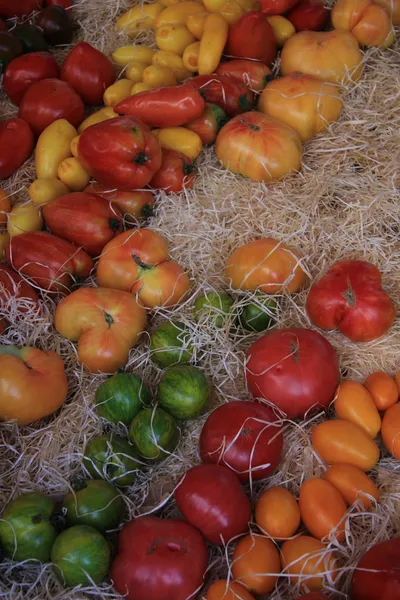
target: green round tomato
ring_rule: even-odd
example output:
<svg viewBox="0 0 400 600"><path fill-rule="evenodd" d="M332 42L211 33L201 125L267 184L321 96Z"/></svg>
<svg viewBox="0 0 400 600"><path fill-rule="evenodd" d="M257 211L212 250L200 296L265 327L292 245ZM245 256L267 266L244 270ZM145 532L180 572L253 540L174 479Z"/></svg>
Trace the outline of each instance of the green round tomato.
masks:
<svg viewBox="0 0 400 600"><path fill-rule="evenodd" d="M240 308L238 318L240 325L246 330L259 332L271 327L277 312L277 302L272 298L268 298L264 293L256 293L256 302L252 302Z"/></svg>
<svg viewBox="0 0 400 600"><path fill-rule="evenodd" d="M157 460L164 458L175 449L179 441L180 431L174 418L169 414L160 408L149 408L141 411L133 420L129 430L129 437L131 441L137 448L140 455L147 459Z"/></svg>
<svg viewBox="0 0 400 600"><path fill-rule="evenodd" d="M114 423L120 422L129 425L133 419L143 407L149 405L151 401L151 393L147 385L136 375L129 373L118 373L109 378L98 387L95 396L96 410L98 415Z"/></svg>
<svg viewBox="0 0 400 600"><path fill-rule="evenodd" d="M166 321L153 331L150 338L151 359L159 366L163 368L179 363L186 363L190 361L193 355L193 347L190 341L190 335L183 323Z"/></svg>
<svg viewBox="0 0 400 600"><path fill-rule="evenodd" d="M194 316L197 322L204 318L208 319L212 319L216 327L222 327L227 320L233 303L232 298L225 292L220 292L208 291L196 299L194 306Z"/></svg>
<svg viewBox="0 0 400 600"><path fill-rule="evenodd" d="M70 586L98 584L105 578L109 570L111 553L109 544L105 538L97 530L92 527L84 525L78 525L67 529L58 536L54 543L51 553L51 560L54 566L54 570L57 577L64 585Z"/></svg>
<svg viewBox="0 0 400 600"><path fill-rule="evenodd" d="M17 561L21 561L35 559L41 562L46 562L50 560L51 549L57 534L56 530L51 521L54 508L54 503L50 498L40 493L32 492L20 496L7 505L1 517L0 526L0 544L9 556Z"/></svg>
<svg viewBox="0 0 400 600"><path fill-rule="evenodd" d="M63 501L63 509L65 513L68 526L77 525L87 525L93 527L101 532L117 527L121 521L123 504L121 496L115 488L109 483L103 480L86 480L78 483L76 491L67 494Z"/></svg>
<svg viewBox="0 0 400 600"><path fill-rule="evenodd" d="M19 39L22 43L25 53L33 52L46 51L48 50L48 45L40 29L32 25L26 23L18 27L13 30L13 35Z"/></svg>
<svg viewBox="0 0 400 600"><path fill-rule="evenodd" d="M139 459L136 449L125 439L116 435L101 435L91 439L87 444L83 458L83 462L90 475L95 478L102 478L117 486L129 486L134 483L138 469L140 468Z"/></svg>
<svg viewBox="0 0 400 600"><path fill-rule="evenodd" d="M202 414L205 410L208 404L210 391L208 382L202 371L195 367L188 365L178 365L170 368L165 372L159 384L157 394L157 398L159 405L177 419L184 420L194 418Z"/></svg>

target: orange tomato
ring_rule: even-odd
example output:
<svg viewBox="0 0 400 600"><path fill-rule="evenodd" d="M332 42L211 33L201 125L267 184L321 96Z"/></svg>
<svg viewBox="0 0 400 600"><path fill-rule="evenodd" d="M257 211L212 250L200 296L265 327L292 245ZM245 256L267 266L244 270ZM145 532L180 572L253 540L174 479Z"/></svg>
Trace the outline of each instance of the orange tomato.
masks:
<svg viewBox="0 0 400 600"><path fill-rule="evenodd" d="M327 549L326 545L317 539L310 536L303 535L283 543L281 550L281 558L284 571L294 577L289 578L291 583L298 584L302 587L306 587L312 591L317 591L321 590L326 582L326 577L324 573L329 572L332 578L335 580L337 573L335 573L336 565L336 561L335 554Z"/></svg>
<svg viewBox="0 0 400 600"><path fill-rule="evenodd" d="M271 592L275 586L277 580L281 571L281 564L278 550L272 541L265 537L254 535L247 535L238 542L233 553L232 566L232 573L234 578L247 587L253 592L257 594L265 594Z"/></svg>
<svg viewBox="0 0 400 600"><path fill-rule="evenodd" d="M345 30L350 31L361 45L387 47L394 41L394 34L389 15L385 8L373 2L373 0L338 0L333 7L331 15L333 25L335 29Z"/></svg>
<svg viewBox="0 0 400 600"><path fill-rule="evenodd" d="M382 423L381 433L384 444L389 451L395 458L400 459L400 403L396 403L387 409L384 415Z"/></svg>
<svg viewBox="0 0 400 600"><path fill-rule="evenodd" d="M361 503L365 510L369 509L371 505L370 495L378 502L380 497L378 488L372 480L362 471L356 466L345 464L336 464L328 468L324 475L325 479L331 483L340 493L346 502L351 505L358 500L361 500Z"/></svg>
<svg viewBox="0 0 400 600"><path fill-rule="evenodd" d="M346 83L350 81L357 81L362 73L362 56L356 39L350 32L336 30L327 32L302 31L298 33L289 39L284 45L281 56L281 71L284 76L294 72L298 72L314 76L325 81Z"/></svg>
<svg viewBox="0 0 400 600"><path fill-rule="evenodd" d="M313 447L321 458L328 464L333 464L344 463L353 465L359 468L363 471L367 471L371 470L379 459L379 448L366 432L359 426L349 421L338 419L323 422L313 427L311 435Z"/></svg>
<svg viewBox="0 0 400 600"><path fill-rule="evenodd" d="M146 312L137 302L134 296L123 291L92 287L78 289L62 300L56 308L54 321L57 331L65 338L78 343L78 360L91 372L100 372L113 373L126 364L130 350L137 342L146 325Z"/></svg>
<svg viewBox="0 0 400 600"><path fill-rule="evenodd" d="M94 193L99 195L109 201L120 210L124 217L129 222L133 222L148 217L152 215L152 209L155 203L155 197L152 191L146 190L124 191L111 189L96 182L87 186L84 191L90 193Z"/></svg>
<svg viewBox="0 0 400 600"><path fill-rule="evenodd" d="M400 25L400 0L374 0L375 3L386 8L387 11L391 19L393 25L396 26Z"/></svg>
<svg viewBox="0 0 400 600"><path fill-rule="evenodd" d="M293 73L284 77L274 80L267 84L259 99L258 110L284 122L295 130L303 141L307 141L317 134L327 129L330 124L339 118L342 106L339 88L335 83L324 82L313 76L297 73Z"/></svg>
<svg viewBox="0 0 400 600"><path fill-rule="evenodd" d="M300 264L300 256L298 251L272 238L264 238L241 246L235 250L226 263L225 274L232 288L243 290L259 290L268 294L280 293L284 290L289 293L295 292L303 286L306 276Z"/></svg>
<svg viewBox="0 0 400 600"><path fill-rule="evenodd" d="M267 534L276 539L282 539L289 538L294 535L300 524L300 509L296 500L289 491L282 487L275 486L266 490L260 497L255 506L255 521L260 528Z"/></svg>
<svg viewBox="0 0 400 600"><path fill-rule="evenodd" d="M8 217L7 216L11 209L11 204L8 195L4 190L0 188L0 224L7 223L7 222Z"/></svg>
<svg viewBox="0 0 400 600"><path fill-rule="evenodd" d="M382 412L398 401L400 390L400 377L399 380L399 384L396 384L396 380L391 377L387 374L383 372L376 372L369 375L364 384L364 385L370 394L378 410Z"/></svg>
<svg viewBox="0 0 400 600"><path fill-rule="evenodd" d="M381 427L381 419L372 397L366 388L358 382L347 380L342 383L337 389L334 401L336 414L338 418L350 421L360 426L369 435L374 439L379 432Z"/></svg>
<svg viewBox="0 0 400 600"><path fill-rule="evenodd" d="M315 537L327 542L331 533L338 541L342 541L345 537L346 505L341 495L333 485L328 481L318 478L314 478L303 483L300 488L299 503L301 518L308 531Z"/></svg>
<svg viewBox="0 0 400 600"><path fill-rule="evenodd" d="M206 600L255 600L253 596L241 585L236 582L229 582L226 580L216 580L210 587L208 591L206 596Z"/></svg>
<svg viewBox="0 0 400 600"><path fill-rule="evenodd" d="M398 371L397 371L394 377L394 380L396 384L398 390L398 394L400 394L400 370Z"/></svg>

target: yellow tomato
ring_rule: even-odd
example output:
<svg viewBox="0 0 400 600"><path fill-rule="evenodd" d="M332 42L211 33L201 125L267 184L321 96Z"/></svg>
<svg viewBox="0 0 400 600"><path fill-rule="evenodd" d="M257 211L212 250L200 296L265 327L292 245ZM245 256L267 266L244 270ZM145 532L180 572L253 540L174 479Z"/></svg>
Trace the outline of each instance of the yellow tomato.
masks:
<svg viewBox="0 0 400 600"><path fill-rule="evenodd" d="M88 184L90 180L90 176L83 167L78 157L72 157L64 160L60 165L58 171L58 177L72 192L81 192Z"/></svg>
<svg viewBox="0 0 400 600"><path fill-rule="evenodd" d="M222 8L226 1L227 0L203 0L203 3L208 12L213 13L219 13Z"/></svg>
<svg viewBox="0 0 400 600"><path fill-rule="evenodd" d="M78 157L78 145L80 137L79 135L75 137L74 137L72 141L71 142L70 148L72 156L77 157Z"/></svg>
<svg viewBox="0 0 400 600"><path fill-rule="evenodd" d="M226 0L226 1L220 10L219 13L225 20L229 25L235 24L245 13L244 9L241 6L236 0Z"/></svg>
<svg viewBox="0 0 400 600"><path fill-rule="evenodd" d="M313 427L311 437L313 446L318 455L328 464L335 464L342 463L354 465L363 471L367 471L371 470L379 459L379 448L367 433L359 426L349 421L337 419L323 422Z"/></svg>
<svg viewBox="0 0 400 600"><path fill-rule="evenodd" d="M282 487L275 486L268 489L261 495L256 504L255 509L255 521L262 531L275 539L283 539L292 537L297 530L300 524L300 510L297 501L289 491Z"/></svg>
<svg viewBox="0 0 400 600"><path fill-rule="evenodd" d="M139 5L125 12L116 22L117 27L129 34L131 33L136 34L138 30L146 30L155 28L157 17L166 9L163 5L157 2L147 4Z"/></svg>
<svg viewBox="0 0 400 600"><path fill-rule="evenodd" d="M218 14L210 14L205 20L203 37L201 37L198 60L198 70L199 74L213 74L220 62L221 58L228 36L229 31L228 24L222 16Z"/></svg>
<svg viewBox="0 0 400 600"><path fill-rule="evenodd" d="M395 380L387 374L383 372L374 372L366 380L364 385L372 397L376 407L380 411L385 410L398 401L399 397L400 388L398 388Z"/></svg>
<svg viewBox="0 0 400 600"><path fill-rule="evenodd" d="M152 61L153 56L156 51L150 47L146 46L138 45L126 45L118 48L112 53L112 57L114 61L118 66L123 67L127 66L130 62L136 61L150 65Z"/></svg>
<svg viewBox="0 0 400 600"><path fill-rule="evenodd" d="M175 150L184 154L192 160L196 160L202 149L202 142L200 136L194 132L183 127L168 127L170 128L158 129L153 130L152 132L158 139L162 148Z"/></svg>
<svg viewBox="0 0 400 600"><path fill-rule="evenodd" d="M37 231L41 229L43 224L43 221L40 209L34 204L30 202L24 204L14 205L9 215L7 226L7 230L11 237L23 234L29 232Z"/></svg>
<svg viewBox="0 0 400 600"><path fill-rule="evenodd" d="M202 3L189 0L185 0L169 7L162 11L162 12L158 17L156 21L156 28L158 28L168 24L175 25L185 25L189 15L204 12L204 6Z"/></svg>
<svg viewBox="0 0 400 600"><path fill-rule="evenodd" d="M258 0L238 0L238 2L245 12L254 11L258 11L259 9L259 4Z"/></svg>
<svg viewBox="0 0 400 600"><path fill-rule="evenodd" d="M131 91L131 95L135 95L135 94L150 90L153 87L143 82L138 82L133 85Z"/></svg>
<svg viewBox="0 0 400 600"><path fill-rule="evenodd" d="M364 510L368 510L371 506L371 497L378 501L380 496L378 488L370 478L365 473L355 466L346 464L337 464L329 467L325 473L324 477L328 481L338 490L346 502L350 505L357 501L361 501Z"/></svg>
<svg viewBox="0 0 400 600"><path fill-rule="evenodd" d="M200 42L195 42L188 46L185 50L183 57L183 61L184 65L191 73L198 72L198 60L200 49Z"/></svg>
<svg viewBox="0 0 400 600"><path fill-rule="evenodd" d="M56 178L50 178L44 179L36 179L30 186L28 192L31 199L34 204L39 206L47 203L54 199L69 193L69 189L63 182Z"/></svg>
<svg viewBox="0 0 400 600"><path fill-rule="evenodd" d="M177 80L175 76L173 71L168 67L164 67L156 65L150 65L144 70L143 75L143 82L148 85L152 88L175 85L177 84Z"/></svg>
<svg viewBox="0 0 400 600"><path fill-rule="evenodd" d="M176 53L167 51L160 51L155 53L152 60L153 65L163 66L171 68L178 82L182 81L190 77L191 72L186 68L185 68L182 57Z"/></svg>
<svg viewBox="0 0 400 600"><path fill-rule="evenodd" d="M278 551L274 543L269 539L265 537L256 535L248 535L240 539L235 548L232 561L232 575L238 582L257 594L265 594L271 592L274 588L281 571L281 564Z"/></svg>
<svg viewBox="0 0 400 600"><path fill-rule="evenodd" d="M5 256L5 250L7 245L10 238L10 236L8 232L4 229L0 229L0 259L3 259Z"/></svg>
<svg viewBox="0 0 400 600"><path fill-rule="evenodd" d="M291 540L284 542L281 549L281 561L286 573L292 576L289 581L293 584L299 584L302 588L306 587L312 591L318 591L322 589L327 581L326 573L329 573L330 577L335 580L337 576L336 565L336 559L333 552L327 550L327 546L320 541L310 536L302 535Z"/></svg>
<svg viewBox="0 0 400 600"><path fill-rule="evenodd" d="M132 87L132 83L137 83L142 81L143 77L143 72L149 65L145 63L137 61L132 61L128 66L125 72L125 76L130 82Z"/></svg>
<svg viewBox="0 0 400 600"><path fill-rule="evenodd" d="M107 106L114 106L123 100L131 95L132 81L126 78L122 78L107 88L104 93L103 98L104 104Z"/></svg>
<svg viewBox="0 0 400 600"><path fill-rule="evenodd" d="M94 113L85 119L78 128L78 132L81 133L90 126L112 118L115 118L119 116L114 111L112 107L106 107Z"/></svg>
<svg viewBox="0 0 400 600"><path fill-rule="evenodd" d="M9 216L7 216L11 209L11 205L8 194L4 190L0 188L0 224L5 223L7 223L8 217Z"/></svg>
<svg viewBox="0 0 400 600"><path fill-rule="evenodd" d="M156 29L156 42L160 50L171 52L182 55L186 47L195 41L195 37L190 32L185 25L165 25Z"/></svg>
<svg viewBox="0 0 400 600"><path fill-rule="evenodd" d="M266 17L271 26L273 30L275 38L278 48L282 48L286 41L292 37L296 32L294 25L286 18L280 15L274 15Z"/></svg>
<svg viewBox="0 0 400 600"><path fill-rule="evenodd" d="M395 458L400 459L400 403L396 403L388 408L385 413L383 418L381 432L382 438L385 445L388 450Z"/></svg>
<svg viewBox="0 0 400 600"><path fill-rule="evenodd" d="M335 411L338 418L350 421L360 426L371 438L375 438L379 432L381 427L381 419L372 397L364 386L360 383L348 380L342 383L338 388L335 397Z"/></svg>
<svg viewBox="0 0 400 600"><path fill-rule="evenodd" d="M304 482L300 487L299 502L300 512L302 521L310 533L315 537L324 541L328 542L330 534L339 541L343 540L345 536L346 511L347 511L346 505L340 493L329 481L319 478L315 478Z"/></svg>
<svg viewBox="0 0 400 600"><path fill-rule="evenodd" d="M187 27L194 37L199 40L201 39L204 31L204 25L206 19L210 13L208 12L199 12L201 13L196 13L188 16L186 23Z"/></svg>
<svg viewBox="0 0 400 600"><path fill-rule="evenodd" d="M38 178L52 178L56 177L58 167L63 160L71 156L70 146L72 139L77 135L77 131L66 119L58 119L51 124L40 134L35 151L35 167Z"/></svg>

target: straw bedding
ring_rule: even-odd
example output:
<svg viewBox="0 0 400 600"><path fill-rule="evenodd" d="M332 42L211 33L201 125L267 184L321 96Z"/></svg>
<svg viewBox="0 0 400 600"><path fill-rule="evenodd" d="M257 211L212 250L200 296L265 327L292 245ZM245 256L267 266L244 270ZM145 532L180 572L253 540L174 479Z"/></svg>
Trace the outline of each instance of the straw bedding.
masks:
<svg viewBox="0 0 400 600"><path fill-rule="evenodd" d="M333 262L346 258L364 258L376 264L383 272L383 284L400 310L400 171L400 42L387 51L369 50L365 55L366 70L358 84L343 91L344 108L340 121L305 145L304 162L301 174L270 185L256 184L220 169L213 148L205 150L198 162L198 177L194 189L182 195L159 194L155 215L148 226L168 238L171 256L187 270L193 280L192 297L176 309L156 312L149 319L149 332L165 319L179 318L187 324L196 350L196 363L206 373L213 386L211 408L228 400L250 398L245 386L243 365L246 351L259 334L246 334L227 325L218 330L206 321L195 326L191 314L194 297L207 289L227 289L223 274L225 260L237 246L262 236L272 236L301 250L303 268L313 281L321 276ZM16 304L12 299L2 311L12 325L1 341L55 350L64 358L70 389L68 401L54 417L20 429L7 423L0 427L0 508L22 492L39 490L60 499L70 488L73 477L84 473L80 462L87 439L112 429L93 412L93 393L106 376L90 375L78 366L75 348L56 333L51 322L56 299L45 297L41 313L31 307L24 322L15 322ZM367 514L358 507L351 509L351 528L344 543L336 548L340 559L340 577L328 587L332 598L346 598L353 566L368 547L377 542L400 534L400 464L382 451L382 458L373 474L381 488L382 502ZM151 510L171 492L178 477L198 460L198 438L205 417L183 424L181 442L174 455L155 467L144 467L137 481L125 494L126 519ZM8 600L118 598L109 585L67 591L55 579L50 565L25 567L6 560L0 564L0 597ZM392 373L399 368L400 324L398 318L387 336L372 343L356 345L334 331L325 334L339 355L342 375L361 381L375 369ZM318 415L306 423L285 423L286 437L284 457L279 470L271 480L253 486L253 500L267 485L283 484L296 494L303 479L322 473L324 468L311 446L309 432L312 424L322 418ZM108 53L127 40L112 27L117 15L133 4L128 0L83 0L73 11L81 29L78 35ZM304 309L306 290L291 297L279 297L278 327L310 326ZM132 350L127 370L137 373L155 390L161 372L151 363L146 333L139 346ZM35 178L32 161L3 185L16 203L28 200L27 185ZM231 549L212 549L207 582L229 575L227 560ZM270 600L293 600L299 590L283 575ZM16 110L1 96L1 118L9 117ZM169 516L178 514L171 500L157 514ZM243 301L243 295L231 292L237 304Z"/></svg>

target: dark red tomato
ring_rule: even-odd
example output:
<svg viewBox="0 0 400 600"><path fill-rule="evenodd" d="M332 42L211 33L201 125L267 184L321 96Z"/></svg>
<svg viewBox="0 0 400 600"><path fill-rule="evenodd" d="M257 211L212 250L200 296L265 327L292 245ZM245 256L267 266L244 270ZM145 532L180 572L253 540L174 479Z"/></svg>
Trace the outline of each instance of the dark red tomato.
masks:
<svg viewBox="0 0 400 600"><path fill-rule="evenodd" d="M31 153L34 147L34 135L29 125L23 120L19 118L14 118L0 123L0 179L5 179L12 175L25 161Z"/></svg>
<svg viewBox="0 0 400 600"><path fill-rule="evenodd" d="M312 31L322 31L326 26L330 16L330 10L324 6L323 0L301 0L290 12L287 18L294 26L297 32L309 30Z"/></svg>
<svg viewBox="0 0 400 600"><path fill-rule="evenodd" d="M222 108L214 104L207 103L201 116L187 123L185 127L197 133L204 144L210 144L214 143L221 128L225 125L228 120L227 116Z"/></svg>
<svg viewBox="0 0 400 600"><path fill-rule="evenodd" d="M38 301L38 297L34 289L17 273L5 265L0 263L0 300L5 303L8 297L23 298L30 300L36 304Z"/></svg>
<svg viewBox="0 0 400 600"><path fill-rule="evenodd" d="M72 23L68 14L62 7L57 6L51 7L49 6L40 11L36 18L36 24L42 31L44 37L49 44L53 46L64 44L68 44L72 41L73 33Z"/></svg>
<svg viewBox="0 0 400 600"><path fill-rule="evenodd" d="M7 31L7 28L5 22L0 17L0 31Z"/></svg>
<svg viewBox="0 0 400 600"><path fill-rule="evenodd" d="M144 516L131 521L124 526L119 537L118 554L111 567L111 575L116 591L128 600L187 600L201 587L207 566L208 556L206 544L199 531L184 521L173 519L162 519L150 516Z"/></svg>
<svg viewBox="0 0 400 600"><path fill-rule="evenodd" d="M30 15L34 10L39 10L43 4L43 0L0 0L0 15L8 18L16 16L17 17L21 17L26 15Z"/></svg>
<svg viewBox="0 0 400 600"><path fill-rule="evenodd" d="M351 596L352 600L400 600L400 538L393 539L384 541L375 545L366 552L359 562L353 574Z"/></svg>
<svg viewBox="0 0 400 600"><path fill-rule="evenodd" d="M98 195L81 192L77 192L62 196L51 201L42 207L42 212L47 225L53 234L81 246L92 256L98 256L106 244L119 233L123 230L123 222L121 213L102 197Z"/></svg>
<svg viewBox="0 0 400 600"><path fill-rule="evenodd" d="M277 46L273 30L264 13L257 11L253 11L245 14L231 27L228 37L227 44L225 50L225 55L241 58L259 60L267 65L271 65L277 54Z"/></svg>
<svg viewBox="0 0 400 600"><path fill-rule="evenodd" d="M168 193L175 192L180 192L184 189L188 189L192 187L195 179L194 164L186 155L174 150L162 149L162 163L160 168L152 178L149 185L154 189L164 190Z"/></svg>
<svg viewBox="0 0 400 600"><path fill-rule="evenodd" d="M8 31L0 31L0 73L2 72L8 63L23 53L23 47L22 42Z"/></svg>
<svg viewBox="0 0 400 600"><path fill-rule="evenodd" d="M383 291L381 283L381 274L378 268L367 261L350 260L336 263L325 276L312 286L306 301L306 309L309 317L313 324L322 329L330 330L337 329L344 335L355 342L366 342L378 338L388 331L392 325L396 314L396 310L389 296Z"/></svg>
<svg viewBox="0 0 400 600"><path fill-rule="evenodd" d="M101 184L122 190L133 190L145 187L150 181L157 170L161 167L162 157L161 148L158 140L150 131L148 127L135 118L127 116L110 119L89 127L80 135L78 146L79 157L87 171Z"/></svg>
<svg viewBox="0 0 400 600"><path fill-rule="evenodd" d="M116 78L115 68L109 58L86 42L79 42L67 56L61 68L61 79L69 83L82 97L87 104L99 105L103 104L103 95L106 88L113 84Z"/></svg>
<svg viewBox="0 0 400 600"><path fill-rule="evenodd" d="M260 91L264 89L268 82L272 80L273 78L271 70L263 63L257 61L242 59L238 59L220 63L216 70L216 74L227 74L238 78L244 81L245 84L255 91Z"/></svg>
<svg viewBox="0 0 400 600"><path fill-rule="evenodd" d="M53 56L47 52L37 52L23 55L16 58L6 67L3 78L3 86L5 91L10 99L14 104L19 105L25 93L30 86L38 81L49 78L58 78L59 74L59 70L56 62Z"/></svg>
<svg viewBox="0 0 400 600"><path fill-rule="evenodd" d="M23 98L19 110L19 116L27 122L32 128L35 133L39 135L45 128L56 120L61 119L67 119L75 128L83 121L84 115L84 105L81 98L72 88L69 84L58 79L51 78L42 80L35 83L28 89Z"/></svg>
<svg viewBox="0 0 400 600"><path fill-rule="evenodd" d="M273 474L281 459L283 440L281 429L273 412L269 407L260 403L241 401L232 401L221 406L211 413L203 427L200 438L200 452L202 461L206 463L217 463L227 467L234 471L241 481L258 480L263 479Z"/></svg>
<svg viewBox="0 0 400 600"><path fill-rule="evenodd" d="M188 470L182 478L175 490L174 494L177 505L184 518L195 527L210 541L218 545L227 544L230 539L247 531L251 513L250 503L241 485L238 477L228 468L213 464L202 464Z"/></svg>
<svg viewBox="0 0 400 600"><path fill-rule="evenodd" d="M254 93L239 79L226 74L218 75L199 75L190 80L191 85L194 85L200 92L207 103L215 104L224 110L227 115L231 117L241 113L246 112L252 109L254 105Z"/></svg>
<svg viewBox="0 0 400 600"><path fill-rule="evenodd" d="M253 343L247 353L246 368L246 378L249 390L255 398L262 398L273 403L291 419L304 416L312 407L326 407L332 400L339 382L339 367L336 353L328 341L319 333L310 329L296 328L275 330L263 336Z"/></svg>
<svg viewBox="0 0 400 600"><path fill-rule="evenodd" d="M262 12L267 15L282 15L293 8L300 0L260 0L260 7Z"/></svg>
<svg viewBox="0 0 400 600"><path fill-rule="evenodd" d="M69 9L74 6L74 1L72 0L46 0L46 6L54 6L61 7L65 9Z"/></svg>

